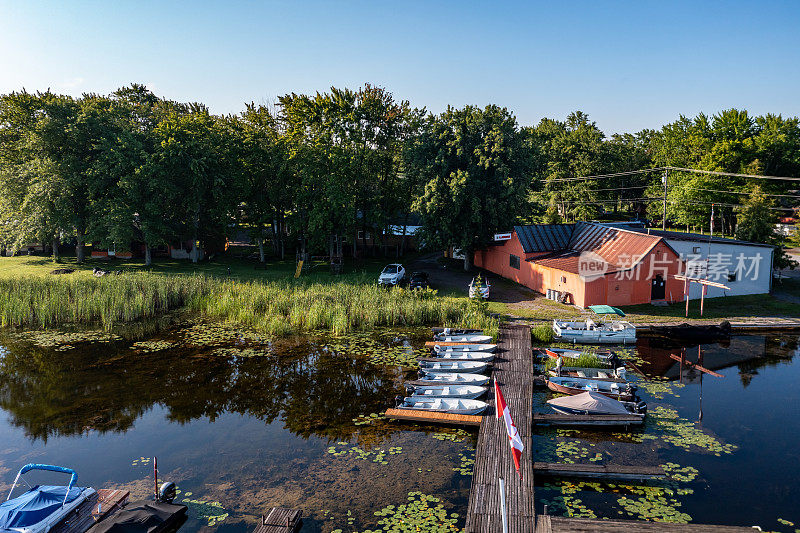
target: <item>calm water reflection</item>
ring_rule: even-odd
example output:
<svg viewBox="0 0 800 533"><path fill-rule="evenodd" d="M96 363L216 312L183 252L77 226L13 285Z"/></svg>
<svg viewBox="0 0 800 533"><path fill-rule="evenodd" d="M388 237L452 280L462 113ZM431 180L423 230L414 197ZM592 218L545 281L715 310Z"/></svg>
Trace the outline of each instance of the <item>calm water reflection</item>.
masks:
<svg viewBox="0 0 800 533"><path fill-rule="evenodd" d="M190 504L191 519L182 531L212 527L227 530L251 530L255 516L274 505L304 508L309 531L329 531L338 527L365 529L376 524L375 510L405 502L408 491L417 490L440 497L449 510L464 514L470 478L454 471L462 456L474 453L472 434L458 442L434 439L429 432L405 425L393 425L379 420L373 424L354 424L353 418L382 412L402 390L402 369L368 363L363 355L336 354L321 348L322 341L298 339L282 342L269 357L212 356L210 349L184 347L143 354L131 350L129 342L90 343L62 351L34 346L5 333L0 339L0 407L5 415L0 422L0 489L10 482L18 466L33 461L70 465L78 471L83 485L125 487L145 496L152 487L151 464L142 457L158 456L162 476L176 481ZM379 458L373 448L396 451Z"/></svg>

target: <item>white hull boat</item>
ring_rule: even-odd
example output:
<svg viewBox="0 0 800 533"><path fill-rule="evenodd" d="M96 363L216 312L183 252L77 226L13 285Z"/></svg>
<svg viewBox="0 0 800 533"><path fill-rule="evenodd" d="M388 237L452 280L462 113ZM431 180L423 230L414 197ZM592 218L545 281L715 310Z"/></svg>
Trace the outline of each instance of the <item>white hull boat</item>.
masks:
<svg viewBox="0 0 800 533"><path fill-rule="evenodd" d="M491 344L488 343L484 344L472 344L450 345L435 345L432 350L437 353L442 352L495 352L497 348L497 344Z"/></svg>
<svg viewBox="0 0 800 533"><path fill-rule="evenodd" d="M488 363L476 361L469 361L452 360L448 361L435 362L429 361L419 361L420 369L426 373L482 373L487 369Z"/></svg>
<svg viewBox="0 0 800 533"><path fill-rule="evenodd" d="M617 400L628 401L634 400L636 388L628 383L622 383L614 381L596 380L587 378L567 377L549 377L547 381L547 385L550 390L571 395L576 395L585 392L593 392L601 394Z"/></svg>
<svg viewBox="0 0 800 533"><path fill-rule="evenodd" d="M487 403L479 400L455 398L431 398L405 397L397 408L427 411L469 415L478 415L484 412L488 407Z"/></svg>
<svg viewBox="0 0 800 533"><path fill-rule="evenodd" d="M407 391L410 397L415 398L429 398L434 397L451 398L476 399L483 395L487 392L488 388L483 386L467 385L455 385L449 386L421 386L407 387Z"/></svg>
<svg viewBox="0 0 800 533"><path fill-rule="evenodd" d="M579 322L554 319L553 324L553 332L557 341L585 344L632 344L636 342L636 327L626 321L613 321L599 324L590 319Z"/></svg>
<svg viewBox="0 0 800 533"><path fill-rule="evenodd" d="M0 531L6 533L46 533L69 515L89 497L96 493L93 488L84 488L73 486L78 477L74 470L59 466L40 464L27 464L20 469L12 485L7 500L0 505ZM11 496L21 476L32 470L40 470L70 474L70 480L68 486L35 485L24 493L12 499Z"/></svg>
<svg viewBox="0 0 800 533"><path fill-rule="evenodd" d="M489 362L493 361L494 355L490 352L471 352L450 351L446 352L440 352L435 354L437 359L445 361L452 360L468 361Z"/></svg>
<svg viewBox="0 0 800 533"><path fill-rule="evenodd" d="M479 374L467 373L423 373L423 375L419 377L418 381L434 383L448 383L471 385L485 385L489 382L490 378Z"/></svg>
<svg viewBox="0 0 800 533"><path fill-rule="evenodd" d="M609 369L589 368L579 367L562 367L560 376L585 378L607 380L613 380L626 381L626 371L625 367L621 367L613 371ZM552 368L548 371L551 376L558 376L556 369Z"/></svg>
<svg viewBox="0 0 800 533"><path fill-rule="evenodd" d="M586 392L581 394L551 399L546 402L557 412L570 415L635 415L643 418L646 413L647 404L644 401L636 403L619 401L594 392Z"/></svg>
<svg viewBox="0 0 800 533"><path fill-rule="evenodd" d="M471 344L486 344L492 342L492 337L487 335L470 334L456 335L438 334L434 336L434 341L445 342L470 343Z"/></svg>

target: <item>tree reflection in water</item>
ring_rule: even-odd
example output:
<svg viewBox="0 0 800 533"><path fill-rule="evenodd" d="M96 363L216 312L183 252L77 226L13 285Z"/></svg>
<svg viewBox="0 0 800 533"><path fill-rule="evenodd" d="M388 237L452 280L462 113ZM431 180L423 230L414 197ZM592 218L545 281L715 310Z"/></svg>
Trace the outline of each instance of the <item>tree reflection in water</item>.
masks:
<svg viewBox="0 0 800 533"><path fill-rule="evenodd" d="M375 366L358 357L331 354L323 351L309 339L296 339L269 356L245 357L211 355L209 349L181 348L146 354L136 353L125 343L81 346L66 352L40 348L1 336L0 343L6 347L5 355L0 354L0 407L9 413L12 425L23 428L28 438L45 441L51 437L76 435L90 431L105 432L125 432L153 405L166 407L170 421L184 423L203 417L212 421L224 413L233 412L258 418L268 424L280 419L287 429L304 438L314 435L333 440L346 440L358 433L358 441L378 441L388 436L386 427L373 431L367 426L354 426L352 420L360 415L383 411L402 389L399 385L402 372L396 369Z"/></svg>

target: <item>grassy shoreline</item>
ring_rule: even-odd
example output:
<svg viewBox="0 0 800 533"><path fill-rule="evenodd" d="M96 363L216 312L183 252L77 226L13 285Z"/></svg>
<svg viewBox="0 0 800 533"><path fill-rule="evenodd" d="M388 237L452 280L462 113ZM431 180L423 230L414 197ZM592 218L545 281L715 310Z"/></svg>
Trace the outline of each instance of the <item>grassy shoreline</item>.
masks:
<svg viewBox="0 0 800 533"><path fill-rule="evenodd" d="M198 275L173 275L135 273L107 277L17 276L0 278L0 326L42 329L68 325L100 326L107 331L118 325L156 318L172 311L184 309L199 316L242 325L267 334L280 336L317 331L326 331L337 334L386 326L417 326L440 325L482 329L495 336L498 330L498 321L464 299L437 296L434 291L385 290L377 287L365 276L324 283L300 283L284 281L236 281Z"/></svg>

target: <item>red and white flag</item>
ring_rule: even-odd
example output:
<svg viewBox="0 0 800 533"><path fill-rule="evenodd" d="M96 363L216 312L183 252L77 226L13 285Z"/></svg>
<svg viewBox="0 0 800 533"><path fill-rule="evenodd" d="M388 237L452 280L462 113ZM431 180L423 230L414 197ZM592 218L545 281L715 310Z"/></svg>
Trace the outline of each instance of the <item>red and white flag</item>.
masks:
<svg viewBox="0 0 800 533"><path fill-rule="evenodd" d="M512 453L516 469L521 479L520 464L520 458L524 447L516 427L511 417L510 412L497 382L495 380L495 400L497 412L497 417L504 419L510 445L512 448Z"/></svg>

